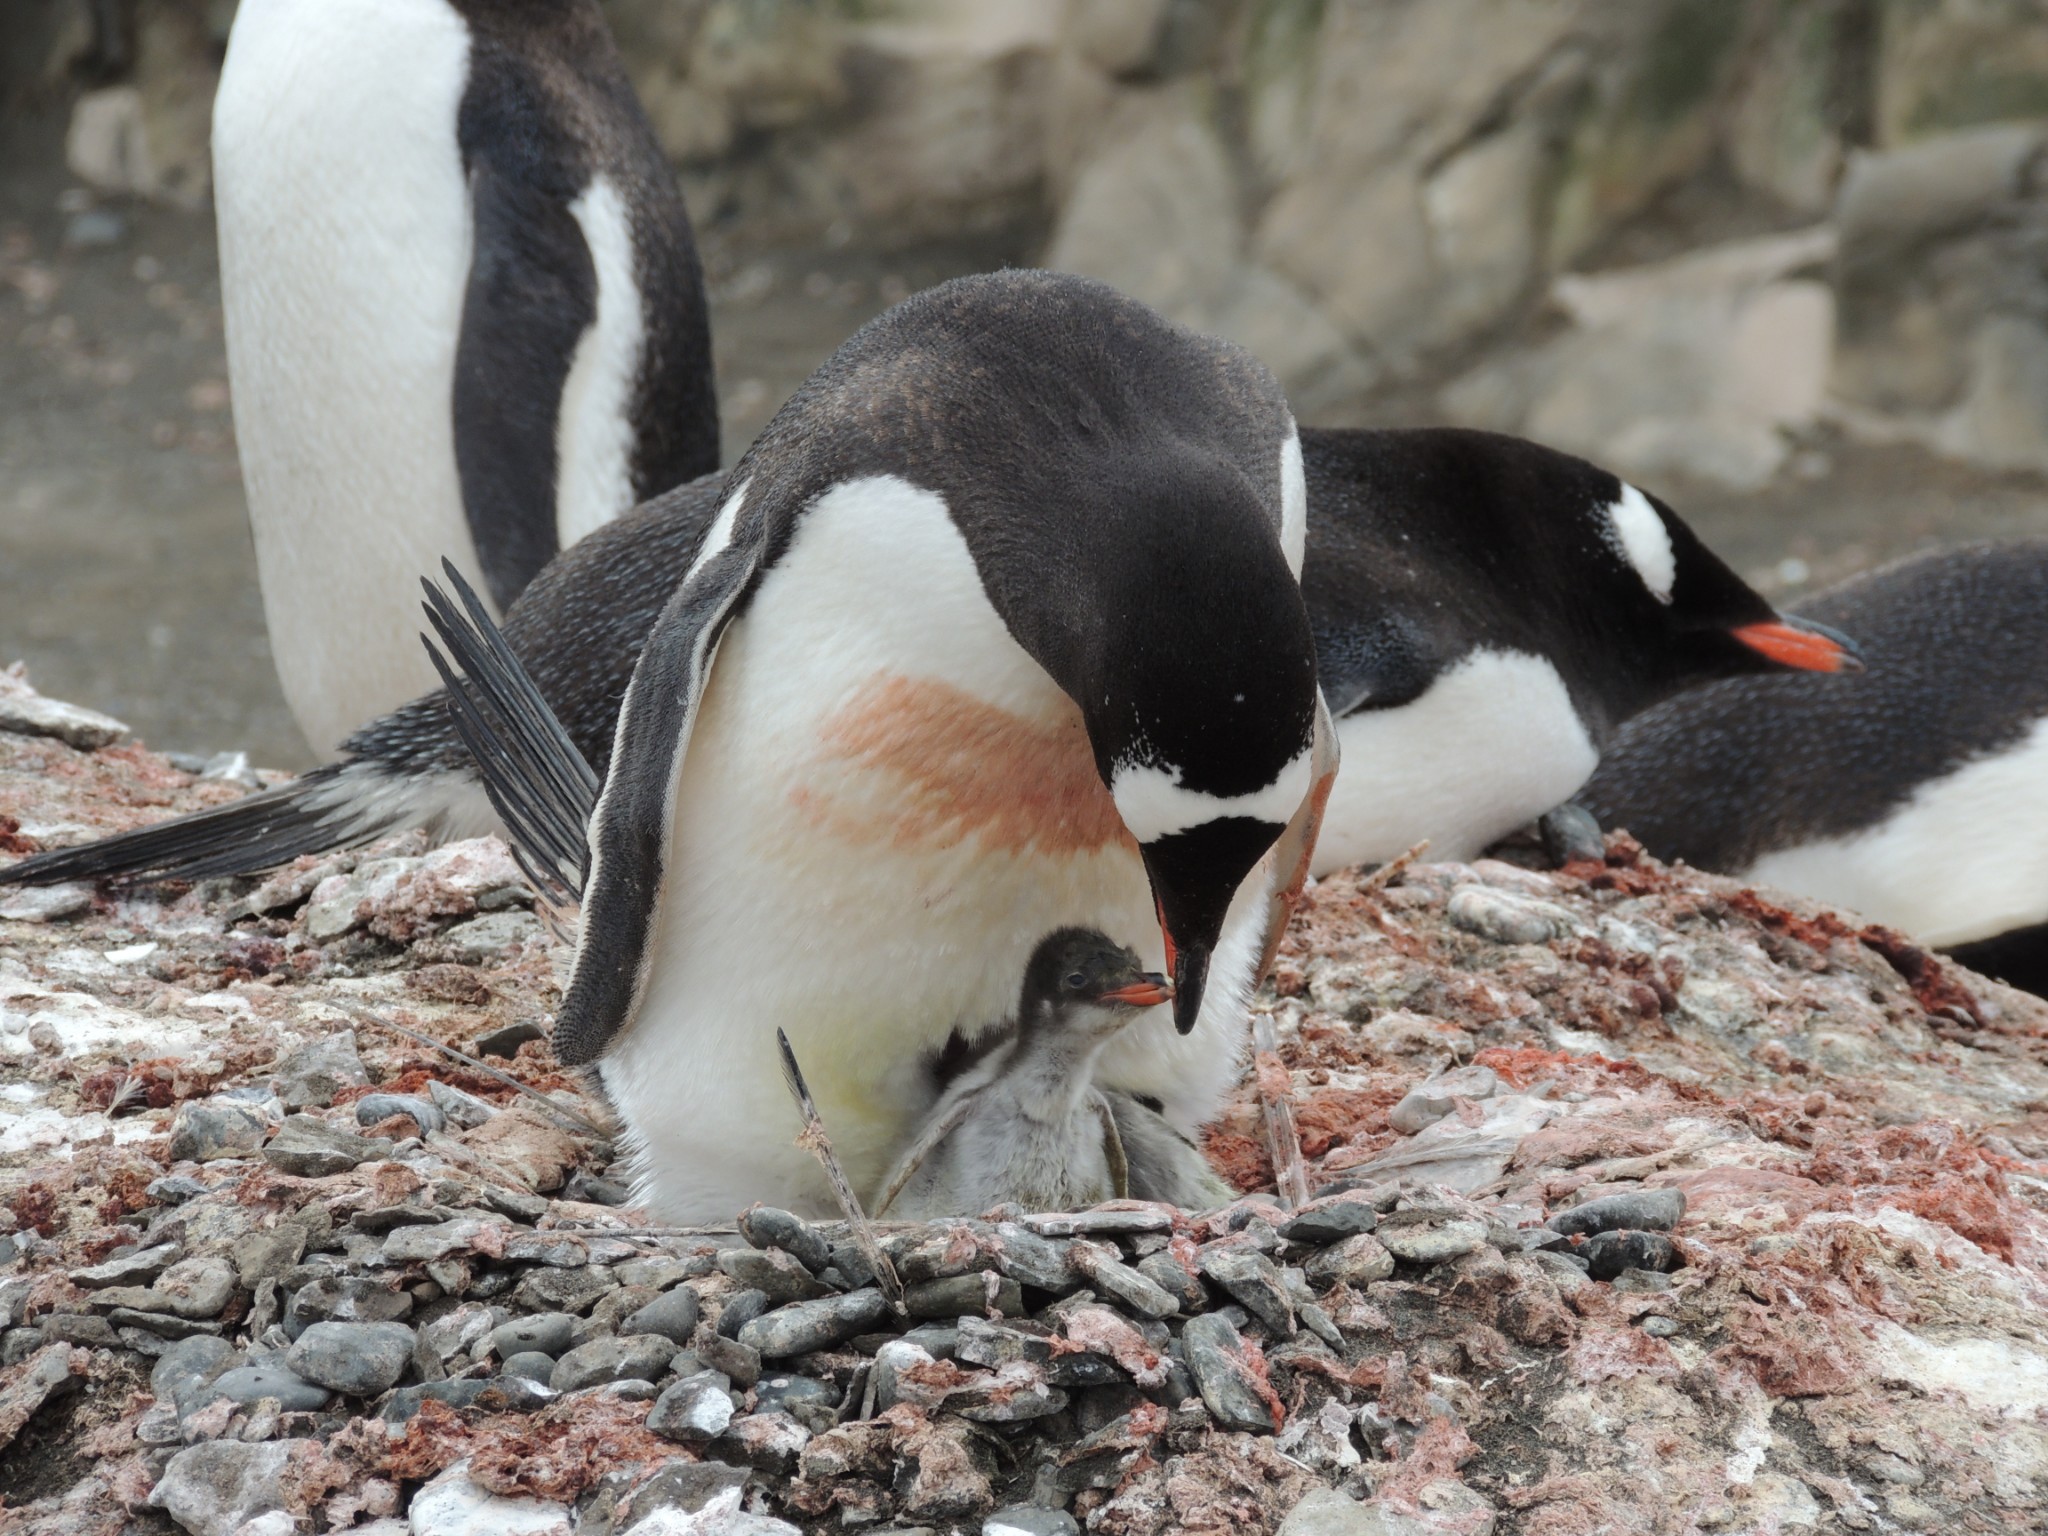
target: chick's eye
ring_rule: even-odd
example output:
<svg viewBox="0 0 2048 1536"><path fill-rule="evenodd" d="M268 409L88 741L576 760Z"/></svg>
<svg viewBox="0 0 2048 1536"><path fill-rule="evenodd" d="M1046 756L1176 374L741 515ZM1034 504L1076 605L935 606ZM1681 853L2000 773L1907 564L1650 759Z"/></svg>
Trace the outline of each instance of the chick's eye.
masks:
<svg viewBox="0 0 2048 1536"><path fill-rule="evenodd" d="M1065 980L1065 984L1069 989L1078 990L1086 985L1086 974L1079 972L1069 973Z"/></svg>

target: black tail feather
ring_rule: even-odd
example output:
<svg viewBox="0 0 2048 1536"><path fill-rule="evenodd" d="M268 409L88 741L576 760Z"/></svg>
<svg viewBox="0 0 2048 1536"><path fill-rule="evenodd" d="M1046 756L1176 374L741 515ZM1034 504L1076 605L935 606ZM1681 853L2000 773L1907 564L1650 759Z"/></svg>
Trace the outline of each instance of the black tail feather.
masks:
<svg viewBox="0 0 2048 1536"><path fill-rule="evenodd" d="M470 586L451 562L443 561L445 576L462 602L460 610L436 582L424 580L427 618L448 654L423 635L428 654L448 688L456 724L483 777L487 794L508 829L516 858L539 889L557 899L579 900L588 870L588 825L598 797L599 781Z"/></svg>
<svg viewBox="0 0 2048 1536"><path fill-rule="evenodd" d="M195 880L260 872L300 856L369 843L405 819L396 811L380 817L343 802L333 790L344 765L322 768L292 783L256 793L235 802L75 847L40 853L0 871L0 885L42 885L74 880L107 879L135 883L168 880Z"/></svg>

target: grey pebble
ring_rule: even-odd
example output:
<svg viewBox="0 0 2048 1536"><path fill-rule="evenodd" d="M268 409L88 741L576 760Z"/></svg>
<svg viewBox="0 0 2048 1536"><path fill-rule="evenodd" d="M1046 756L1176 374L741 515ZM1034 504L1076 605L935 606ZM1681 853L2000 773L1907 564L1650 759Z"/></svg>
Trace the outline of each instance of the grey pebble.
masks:
<svg viewBox="0 0 2048 1536"><path fill-rule="evenodd" d="M426 1099L411 1095L377 1093L367 1095L356 1101L355 1108L358 1124L365 1127L375 1126L393 1115L409 1116L416 1124L422 1136L444 1131L447 1117L440 1108Z"/></svg>
<svg viewBox="0 0 2048 1536"><path fill-rule="evenodd" d="M491 1331L492 1351L503 1359L515 1354L537 1352L556 1358L568 1349L577 1320L572 1314L561 1312L546 1312L514 1318Z"/></svg>
<svg viewBox="0 0 2048 1536"><path fill-rule="evenodd" d="M459 1408L472 1406L492 1383L490 1379L458 1378L400 1388L390 1394L379 1411L379 1417L388 1423L403 1424L415 1415L423 1402L431 1400Z"/></svg>
<svg viewBox="0 0 2048 1536"><path fill-rule="evenodd" d="M1395 1259L1408 1263L1434 1264L1475 1252L1487 1244L1485 1225L1475 1220L1455 1218L1437 1223L1402 1225L1383 1222L1377 1234L1379 1241Z"/></svg>
<svg viewBox="0 0 2048 1536"><path fill-rule="evenodd" d="M1180 1302L1176 1296L1096 1245L1078 1242L1073 1248L1071 1257L1075 1270L1123 1307L1145 1318L1156 1319L1176 1315L1180 1310Z"/></svg>
<svg viewBox="0 0 2048 1536"><path fill-rule="evenodd" d="M758 1413L777 1412L790 1414L816 1433L830 1427L842 1393L826 1382L800 1375L763 1376L755 1389L754 1411Z"/></svg>
<svg viewBox="0 0 2048 1536"><path fill-rule="evenodd" d="M605 1267L592 1265L574 1269L543 1267L530 1270L520 1279L513 1293L514 1305L520 1309L535 1312L559 1310L579 1314L587 1313L595 1303L617 1286Z"/></svg>
<svg viewBox="0 0 2048 1536"><path fill-rule="evenodd" d="M356 1396L371 1397L398 1383L411 1360L416 1338L412 1328L397 1322L328 1322L311 1324L290 1347L284 1361L295 1374L322 1387Z"/></svg>
<svg viewBox="0 0 2048 1536"><path fill-rule="evenodd" d="M100 1264L72 1271L70 1277L73 1284L85 1289L99 1289L112 1286L146 1284L161 1274L178 1259L180 1250L176 1243L165 1243L137 1251L124 1257L111 1258Z"/></svg>
<svg viewBox="0 0 2048 1536"><path fill-rule="evenodd" d="M1571 933L1577 924L1569 912L1553 904L1479 885L1466 885L1455 888L1446 906L1446 916L1453 925L1475 935L1503 945L1542 944Z"/></svg>
<svg viewBox="0 0 2048 1536"><path fill-rule="evenodd" d="M508 1059L515 1057L520 1046L529 1041L547 1038L547 1032L536 1020L522 1020L476 1037L473 1042L474 1052L480 1056L492 1056Z"/></svg>
<svg viewBox="0 0 2048 1536"><path fill-rule="evenodd" d="M168 1152L171 1160L201 1162L254 1155L261 1147L269 1125L259 1112L243 1105L196 1099L181 1105L174 1120Z"/></svg>
<svg viewBox="0 0 2048 1536"><path fill-rule="evenodd" d="M1278 1227L1279 1234L1289 1242L1319 1246L1337 1243L1351 1236L1374 1231L1378 1223L1378 1214L1371 1201L1351 1193L1321 1198L1302 1207Z"/></svg>
<svg viewBox="0 0 2048 1536"><path fill-rule="evenodd" d="M701 1307L697 1293L687 1285L680 1285L663 1293L625 1317L619 1326L628 1334L655 1334L668 1338L679 1346L689 1344L699 1323Z"/></svg>
<svg viewBox="0 0 2048 1536"><path fill-rule="evenodd" d="M1061 1509L1019 1505L995 1511L983 1519L981 1528L982 1536L1079 1536L1080 1525L1072 1515Z"/></svg>
<svg viewBox="0 0 2048 1536"><path fill-rule="evenodd" d="M751 1388L761 1375L761 1353L751 1346L725 1337L701 1326L694 1339L692 1349L705 1367L723 1374L740 1388Z"/></svg>
<svg viewBox="0 0 2048 1536"><path fill-rule="evenodd" d="M866 1289L855 1292L794 1303L752 1320L739 1331L738 1341L759 1351L766 1360L810 1353L845 1341L880 1324L890 1311L880 1289Z"/></svg>
<svg viewBox="0 0 2048 1536"><path fill-rule="evenodd" d="M1679 1267L1680 1260L1674 1243L1669 1237L1657 1232L1611 1230L1597 1233L1579 1246L1578 1253L1588 1264L1588 1272L1593 1280L1612 1280L1631 1269L1661 1273Z"/></svg>
<svg viewBox="0 0 2048 1536"><path fill-rule="evenodd" d="M720 1270L742 1287L762 1292L774 1306L827 1295L827 1290L796 1257L778 1248L728 1249L719 1255Z"/></svg>
<svg viewBox="0 0 2048 1536"><path fill-rule="evenodd" d="M705 1444L724 1434L735 1416L735 1403L717 1373L706 1371L683 1379L667 1387L656 1401L647 1420L647 1430L668 1440L689 1444Z"/></svg>
<svg viewBox="0 0 2048 1536"><path fill-rule="evenodd" d="M1143 1257L1134 1266L1138 1272L1177 1300L1183 1314L1192 1315L1205 1309L1208 1302L1207 1292L1200 1278L1190 1272L1167 1251L1158 1251Z"/></svg>
<svg viewBox="0 0 2048 1536"><path fill-rule="evenodd" d="M746 1289L728 1295L720 1311L715 1326L715 1332L727 1338L737 1338L744 1327L770 1310L772 1304L766 1292L755 1289Z"/></svg>
<svg viewBox="0 0 2048 1536"><path fill-rule="evenodd" d="M1590 1235L1613 1230L1671 1231L1682 1218L1686 1207L1685 1194L1679 1189L1640 1189L1598 1198L1553 1214L1545 1225L1552 1231L1567 1235Z"/></svg>
<svg viewBox="0 0 2048 1536"><path fill-rule="evenodd" d="M983 1315L992 1307L1002 1316L1022 1316L1025 1310L1022 1287L1017 1280L985 1271L980 1273L930 1280L906 1289L904 1300L909 1316L922 1320L947 1320L968 1314Z"/></svg>
<svg viewBox="0 0 2048 1536"><path fill-rule="evenodd" d="M1362 1286L1386 1279L1393 1274L1395 1263L1394 1256L1380 1239L1370 1232L1359 1232L1311 1256L1303 1267L1309 1282L1324 1288L1337 1284Z"/></svg>
<svg viewBox="0 0 2048 1536"><path fill-rule="evenodd" d="M1208 1412L1226 1428L1270 1435L1276 1428L1270 1408L1256 1389L1256 1381L1245 1362L1243 1341L1227 1320L1218 1314L1206 1314L1188 1320L1181 1339L1191 1373Z"/></svg>
<svg viewBox="0 0 2048 1536"><path fill-rule="evenodd" d="M1061 1292L1071 1289L1077 1282L1068 1244L1054 1242L1014 1222L1002 1222L994 1230L1001 1246L995 1260L1001 1272L1024 1284L1046 1291Z"/></svg>
<svg viewBox="0 0 2048 1536"><path fill-rule="evenodd" d="M385 1138L365 1138L331 1126L311 1115L288 1115L277 1134L262 1148L263 1159L281 1172L298 1177L317 1178L343 1172L365 1162L388 1158L396 1144Z"/></svg>
<svg viewBox="0 0 2048 1536"><path fill-rule="evenodd" d="M766 1206L751 1209L740 1216L738 1225L743 1236L756 1248L771 1248L786 1252L815 1273L834 1262L833 1250L825 1238L811 1225L788 1211Z"/></svg>
<svg viewBox="0 0 2048 1536"><path fill-rule="evenodd" d="M1258 1318L1275 1337L1293 1337L1297 1327L1292 1303L1285 1290L1278 1267L1263 1254L1244 1249L1213 1249L1203 1252L1199 1261L1204 1277L1216 1284Z"/></svg>
<svg viewBox="0 0 2048 1536"><path fill-rule="evenodd" d="M594 1340L563 1353L548 1382L558 1392L573 1391L603 1383L634 1380L654 1382L666 1373L677 1348L673 1341L653 1334Z"/></svg>
<svg viewBox="0 0 2048 1536"><path fill-rule="evenodd" d="M276 1070L275 1092L287 1110L295 1111L311 1107L327 1107L344 1088L367 1086L371 1080L358 1052L354 1030L344 1030L304 1046L289 1054Z"/></svg>
<svg viewBox="0 0 2048 1536"><path fill-rule="evenodd" d="M1658 1315L1651 1315L1642 1319L1641 1325L1645 1333L1657 1338L1669 1338L1680 1332L1682 1326L1676 1319Z"/></svg>
<svg viewBox="0 0 2048 1536"><path fill-rule="evenodd" d="M235 1347L217 1336L196 1335L174 1343L158 1357L150 1376L151 1392L160 1401L171 1401L182 1387L211 1381L228 1368L237 1357Z"/></svg>
<svg viewBox="0 0 2048 1536"><path fill-rule="evenodd" d="M627 1531L658 1510L672 1509L691 1514L703 1509L716 1495L729 1489L745 1487L750 1470L715 1461L674 1461L668 1462L634 1494L623 1521L616 1521L616 1529Z"/></svg>
<svg viewBox="0 0 2048 1536"><path fill-rule="evenodd" d="M331 1396L327 1390L304 1379L281 1363L264 1362L234 1368L223 1373L210 1383L209 1397L226 1397L239 1404L252 1405L265 1398L275 1398L286 1412L313 1411L325 1407Z"/></svg>
<svg viewBox="0 0 2048 1536"><path fill-rule="evenodd" d="M544 1384L550 1383L555 1364L554 1358L546 1353L528 1350L517 1352L505 1357L500 1365L500 1375L517 1376Z"/></svg>
<svg viewBox="0 0 2048 1536"><path fill-rule="evenodd" d="M463 1129L477 1128L494 1116L497 1111L494 1105L477 1096L433 1078L427 1085L431 1102L440 1109L448 1121Z"/></svg>
<svg viewBox="0 0 2048 1536"><path fill-rule="evenodd" d="M389 1282L362 1277L330 1275L304 1282L294 1289L285 1311L283 1325L288 1336L295 1339L310 1324L321 1321L399 1321L411 1315L414 1303L412 1295Z"/></svg>

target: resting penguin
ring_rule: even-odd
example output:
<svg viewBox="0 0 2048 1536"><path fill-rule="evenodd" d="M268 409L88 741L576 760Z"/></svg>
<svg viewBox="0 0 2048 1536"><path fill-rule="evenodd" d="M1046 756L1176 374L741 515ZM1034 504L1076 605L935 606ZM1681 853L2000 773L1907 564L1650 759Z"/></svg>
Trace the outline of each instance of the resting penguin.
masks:
<svg viewBox="0 0 2048 1536"><path fill-rule="evenodd" d="M858 332L784 407L728 477L726 500L688 576L652 630L622 705L610 768L593 808L568 738L547 731L485 744L485 772L531 861L561 868L586 850L549 848L547 826L588 833L578 948L553 1038L565 1063L595 1063L639 1171L640 1195L669 1217L710 1218L758 1199L822 1212L830 1199L814 1164L786 1139L776 1029L786 1030L854 1185L871 1189L934 1099L925 1063L950 1041L1000 1028L1037 938L1064 925L1095 927L1173 978L1172 1016L1130 1025L1102 1054L1102 1085L1153 1096L1182 1130L1208 1119L1239 1068L1246 994L1267 961L1305 871L1335 758L1298 582L1305 510L1298 438L1277 384L1247 353L1180 328L1104 285L1070 275L1016 271L953 281L908 300ZM511 653L474 647L457 655L474 681Z"/></svg>
<svg viewBox="0 0 2048 1536"><path fill-rule="evenodd" d="M1319 868L1388 859L1427 837L1439 857L1466 858L1575 793L1618 723L1677 689L1748 670L1846 665L1838 643L1775 612L1713 556L1669 509L1587 462L1509 437L1463 430L1307 431L1301 433L1310 506L1303 588L1323 683L1347 748L1318 849ZM0 872L0 884L91 877L200 878L251 870L423 824L444 837L496 826L476 771L437 693L367 726L345 745L351 756L293 783L205 813L34 858ZM507 615L506 635L587 760L604 771L619 697L654 616L687 569L715 510L717 477L709 477L566 552Z"/></svg>
<svg viewBox="0 0 2048 1536"><path fill-rule="evenodd" d="M417 579L451 555L503 610L558 551L656 493L718 467L718 428L702 282L689 225L672 173L632 92L595 0L242 0L232 27L212 121L223 306L235 421L273 655L287 699L308 740L323 754L364 723L434 684L416 640Z"/></svg>
<svg viewBox="0 0 2048 1536"><path fill-rule="evenodd" d="M1839 635L1800 619L1783 618L1706 547L1668 506L1588 462L1509 436L1459 429L1303 433L1311 523L1302 585L1317 643L1320 682L1338 726L1345 766L1331 795L1317 849L1316 872L1393 858L1427 837L1432 859L1465 860L1568 799L1587 781L1618 726L1642 709L1713 678L1789 669L1831 671L1855 664Z"/></svg>
<svg viewBox="0 0 2048 1536"><path fill-rule="evenodd" d="M2048 539L1970 546L1918 556L1844 583L1807 601L1808 611L1855 632L1871 665L1859 676L1747 678L1694 691L1647 713L1626 727L1581 798L1606 826L1626 826L1655 853L1839 905L1943 947L1974 968L2048 996Z"/></svg>
<svg viewBox="0 0 2048 1536"><path fill-rule="evenodd" d="M1157 1007L1173 995L1165 977L1146 971L1136 954L1092 930L1068 927L1045 936L1028 962L1013 1024L1003 1042L951 1085L902 1154L875 1203L875 1214L912 1219L973 1215L1010 1201L1041 1212L1081 1209L1130 1194L1128 1165L1110 1102L1093 1084L1095 1063L1103 1049L1145 1009Z"/></svg>

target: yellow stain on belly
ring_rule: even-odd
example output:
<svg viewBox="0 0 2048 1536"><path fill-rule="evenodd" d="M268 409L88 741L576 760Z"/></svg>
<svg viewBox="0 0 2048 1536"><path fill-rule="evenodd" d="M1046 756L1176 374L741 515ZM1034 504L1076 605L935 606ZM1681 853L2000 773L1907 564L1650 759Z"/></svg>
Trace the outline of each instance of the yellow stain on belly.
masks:
<svg viewBox="0 0 2048 1536"><path fill-rule="evenodd" d="M888 781L890 793L858 796L860 807L815 783L793 788L792 801L820 829L849 842L886 844L904 850L949 848L971 836L993 850L1044 855L1077 855L1114 845L1137 851L1097 770L1078 708L1052 724L1029 721L945 682L880 673L824 721L818 735L827 760Z"/></svg>

